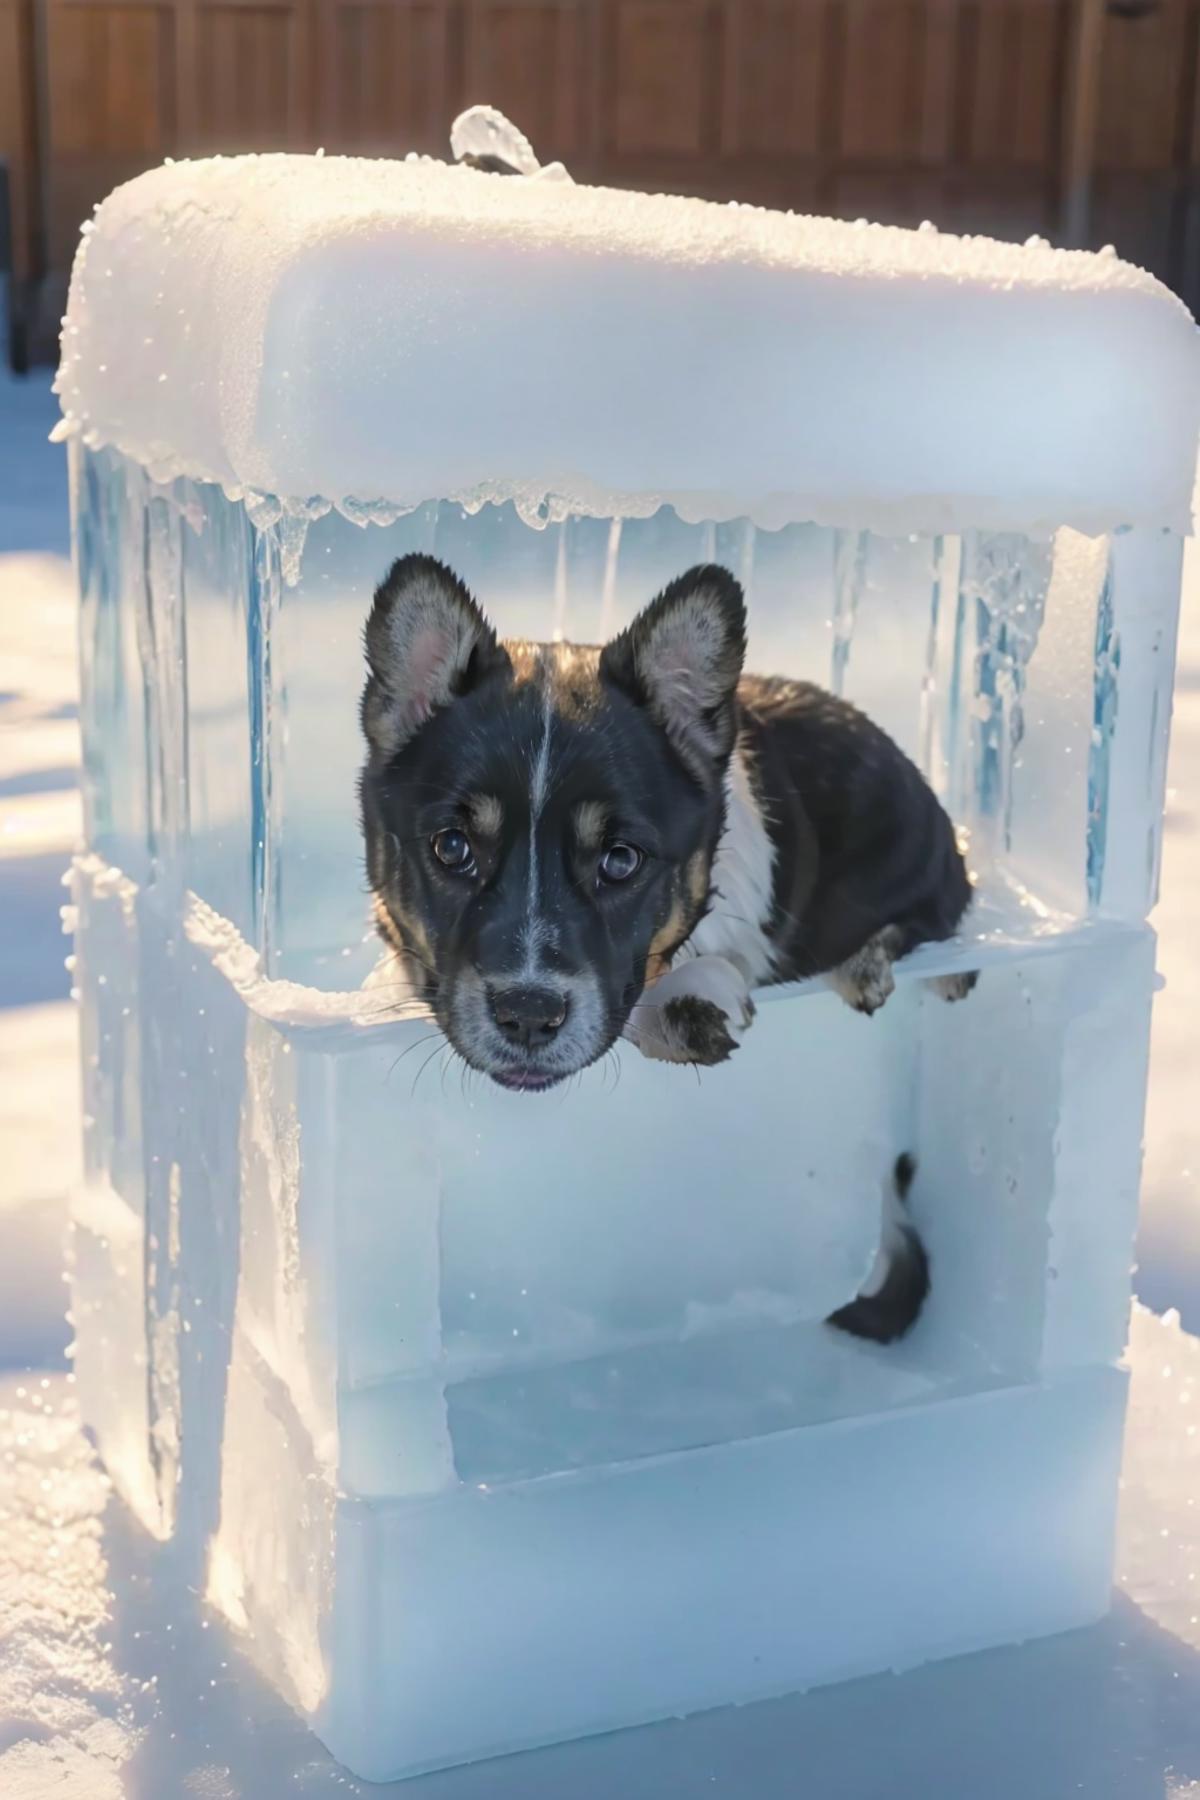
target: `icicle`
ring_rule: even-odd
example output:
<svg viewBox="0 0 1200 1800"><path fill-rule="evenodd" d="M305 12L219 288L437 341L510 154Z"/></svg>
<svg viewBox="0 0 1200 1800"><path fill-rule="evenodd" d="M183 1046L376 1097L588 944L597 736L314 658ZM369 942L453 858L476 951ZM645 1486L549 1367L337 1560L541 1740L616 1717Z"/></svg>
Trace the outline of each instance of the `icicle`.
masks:
<svg viewBox="0 0 1200 1800"><path fill-rule="evenodd" d="M254 490L246 490L243 502L252 524L260 531L264 531L275 525L282 515L283 509L281 501L274 496L260 493Z"/></svg>
<svg viewBox="0 0 1200 1800"><path fill-rule="evenodd" d="M753 588L754 567L757 533L754 523L748 518L742 521L742 538L738 572L745 594L749 597Z"/></svg>
<svg viewBox="0 0 1200 1800"><path fill-rule="evenodd" d="M281 696L275 692L273 644L281 601L280 544L276 528L255 534L254 571L247 623L248 682L251 737L251 845L254 901L256 909L255 947L261 956L264 972L271 974L274 939L274 912L278 902L278 837L273 776L281 748Z"/></svg>
<svg viewBox="0 0 1200 1800"><path fill-rule="evenodd" d="M309 527L309 520L306 516L287 514L279 522L280 570L284 584L289 588L297 586L299 580L304 547Z"/></svg>
<svg viewBox="0 0 1200 1800"><path fill-rule="evenodd" d="M920 695L918 740L921 768L927 779L940 791L943 775L941 747L939 739L937 707L937 665L942 589L944 577L945 539L940 535L932 539L930 608Z"/></svg>
<svg viewBox="0 0 1200 1800"><path fill-rule="evenodd" d="M1121 652L1119 635L1115 629L1111 562L1097 604L1093 700L1093 722L1088 762L1088 812L1086 845L1088 901L1092 911L1099 906L1103 882L1106 845L1111 749L1116 723Z"/></svg>
<svg viewBox="0 0 1200 1800"><path fill-rule="evenodd" d="M143 700L147 845L157 880L182 878L177 862L188 822L186 681L182 578L181 512L148 478L131 481L131 527L139 529L142 543L141 567L134 589L134 620L143 675Z"/></svg>
<svg viewBox="0 0 1200 1800"><path fill-rule="evenodd" d="M835 694L842 695L866 573L870 533L839 530L835 533L834 566L834 610L830 686Z"/></svg>
<svg viewBox="0 0 1200 1800"><path fill-rule="evenodd" d="M559 528L555 567L552 636L552 641L556 643L564 642L567 633L568 591L568 537L571 523L570 518L563 520Z"/></svg>
<svg viewBox="0 0 1200 1800"><path fill-rule="evenodd" d="M729 568L739 581L748 600L751 596L756 536L756 528L748 518L717 524L712 559Z"/></svg>
<svg viewBox="0 0 1200 1800"><path fill-rule="evenodd" d="M1053 563L1053 543L1037 543L1021 535L972 533L965 538L959 592L975 607L977 640L973 707L974 739L975 810L979 817L999 821L1003 850L1011 849L1012 762L1024 736L1024 698L1027 668L1038 642Z"/></svg>
<svg viewBox="0 0 1200 1800"><path fill-rule="evenodd" d="M622 529L622 520L615 516L611 521L607 541L602 590L599 638L603 644L614 634L616 607L616 588Z"/></svg>

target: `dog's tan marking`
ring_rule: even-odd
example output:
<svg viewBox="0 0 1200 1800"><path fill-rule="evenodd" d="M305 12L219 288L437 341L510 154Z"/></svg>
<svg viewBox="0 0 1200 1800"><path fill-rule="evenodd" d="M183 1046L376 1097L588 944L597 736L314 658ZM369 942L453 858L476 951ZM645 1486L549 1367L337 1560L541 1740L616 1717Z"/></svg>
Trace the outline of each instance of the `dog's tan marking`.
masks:
<svg viewBox="0 0 1200 1800"><path fill-rule="evenodd" d="M381 897L376 895L373 902L373 910L377 925L383 937L399 954L416 953L432 970L433 964L432 944L420 919L406 914L399 923Z"/></svg>
<svg viewBox="0 0 1200 1800"><path fill-rule="evenodd" d="M686 908L681 891L676 893L668 917L652 938L647 957L646 986L650 985L664 974L670 965L670 960L687 935L689 915L693 918L708 896L710 865L706 853L700 849L686 864L681 878L691 904Z"/></svg>
<svg viewBox="0 0 1200 1800"><path fill-rule="evenodd" d="M506 640L505 646L514 670L515 681L520 685L528 684L537 678L541 670L542 645L522 640Z"/></svg>
<svg viewBox="0 0 1200 1800"><path fill-rule="evenodd" d="M590 851L599 849L603 842L608 815L605 807L600 802L586 801L579 804L574 810L573 821L578 843L582 849Z"/></svg>
<svg viewBox="0 0 1200 1800"><path fill-rule="evenodd" d="M702 906L707 898L711 873L709 860L705 851L701 849L695 853L686 866L686 875L689 894L694 906L698 908Z"/></svg>
<svg viewBox="0 0 1200 1800"><path fill-rule="evenodd" d="M503 810L501 802L496 796L488 794L477 794L467 800L466 809L473 829L481 836L492 839L499 837L503 821Z"/></svg>
<svg viewBox="0 0 1200 1800"><path fill-rule="evenodd" d="M679 946L686 931L687 919L681 898L676 894L668 917L652 938L647 955L646 986L650 985L666 971L673 953Z"/></svg>
<svg viewBox="0 0 1200 1800"><path fill-rule="evenodd" d="M404 947L392 917L381 897L376 895L373 900L373 911L377 927L383 937L394 949L403 950Z"/></svg>

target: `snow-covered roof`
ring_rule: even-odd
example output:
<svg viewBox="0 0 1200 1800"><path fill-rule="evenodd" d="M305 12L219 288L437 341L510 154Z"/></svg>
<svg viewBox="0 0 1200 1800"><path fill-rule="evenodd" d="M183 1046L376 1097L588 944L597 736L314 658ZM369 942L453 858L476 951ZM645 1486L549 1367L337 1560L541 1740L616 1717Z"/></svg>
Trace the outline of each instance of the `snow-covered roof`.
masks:
<svg viewBox="0 0 1200 1800"><path fill-rule="evenodd" d="M748 515L765 526L803 519L896 532L1136 525L1187 528L1200 417L1200 351L1191 315L1157 280L1113 257L800 217L749 207L577 186L550 173L514 178L433 162L274 155L167 164L114 191L85 229L72 279L59 384L66 428L117 446L162 475L183 473L297 500L515 499L526 516L650 511L666 500L688 518Z"/></svg>

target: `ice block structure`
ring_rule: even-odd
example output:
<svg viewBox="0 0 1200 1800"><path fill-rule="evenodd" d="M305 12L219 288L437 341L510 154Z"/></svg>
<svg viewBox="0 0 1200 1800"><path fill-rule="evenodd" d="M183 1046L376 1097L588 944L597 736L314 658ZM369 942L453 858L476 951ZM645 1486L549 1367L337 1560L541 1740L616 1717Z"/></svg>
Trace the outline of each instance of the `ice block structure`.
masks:
<svg viewBox="0 0 1200 1800"><path fill-rule="evenodd" d="M380 1779L1080 1625L1107 1608L1154 951L1152 930L1182 537L1189 528L1200 388L1194 324L1162 286L1115 258L837 223L436 164L267 155L166 166L116 191L86 230L74 270L59 385L70 451L81 604L87 845L72 874L86 1079L87 1179L74 1207L74 1302L80 1399L116 1484L338 1757ZM466 578L506 635L601 640L689 563L724 561L749 593L752 667L818 679L859 702L916 757L966 833L979 893L962 938L912 957L883 1013L865 1020L820 985L768 992L738 1058L701 1078L619 1051L567 1091L535 1099L463 1080L427 1019L413 1016L371 937L355 802L362 627L374 586L397 555L433 551ZM920 1159L912 1207L932 1253L933 1295L915 1332L879 1350L824 1325L872 1267L884 1177L901 1149ZM946 1007L922 977L979 968L975 995Z"/></svg>

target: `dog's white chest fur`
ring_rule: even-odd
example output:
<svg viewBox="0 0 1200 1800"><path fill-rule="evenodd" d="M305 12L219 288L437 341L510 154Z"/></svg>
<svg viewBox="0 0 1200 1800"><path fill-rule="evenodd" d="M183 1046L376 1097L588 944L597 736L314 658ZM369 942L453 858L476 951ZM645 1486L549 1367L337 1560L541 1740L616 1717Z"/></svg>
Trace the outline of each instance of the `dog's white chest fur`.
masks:
<svg viewBox="0 0 1200 1800"><path fill-rule="evenodd" d="M773 849L740 752L735 751L726 779L726 821L711 870L712 908L677 954L669 971L650 986L634 1010L623 1034L650 1059L693 1063L697 1057L685 1031L681 1032L672 1002L698 1000L718 1009L729 1044L735 1047L752 1021L754 1010L749 991L772 978L774 954L767 930L772 904Z"/></svg>
<svg viewBox="0 0 1200 1800"><path fill-rule="evenodd" d="M734 964L743 975L748 989L765 983L773 973L774 951L767 932L772 906L774 852L739 745L734 752L726 776L726 821L711 870L712 907L677 955L676 964L687 958L718 956Z"/></svg>

